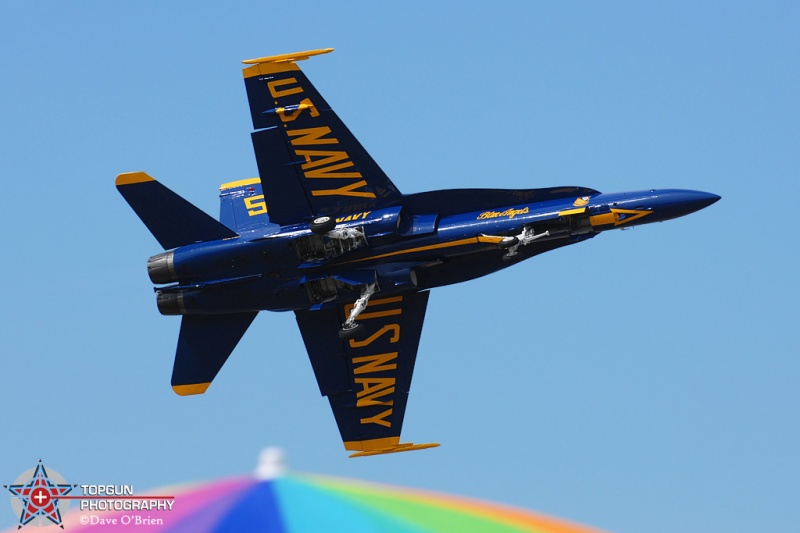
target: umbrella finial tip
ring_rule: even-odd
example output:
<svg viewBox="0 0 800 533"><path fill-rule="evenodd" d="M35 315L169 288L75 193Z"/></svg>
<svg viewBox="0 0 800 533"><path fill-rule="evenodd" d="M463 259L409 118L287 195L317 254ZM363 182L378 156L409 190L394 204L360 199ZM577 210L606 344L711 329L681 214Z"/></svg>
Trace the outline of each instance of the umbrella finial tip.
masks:
<svg viewBox="0 0 800 533"><path fill-rule="evenodd" d="M267 447L262 450L259 455L258 464L255 471L255 477L262 480L267 480L276 478L281 476L286 473L287 468L285 462L285 453L283 449L279 447Z"/></svg>

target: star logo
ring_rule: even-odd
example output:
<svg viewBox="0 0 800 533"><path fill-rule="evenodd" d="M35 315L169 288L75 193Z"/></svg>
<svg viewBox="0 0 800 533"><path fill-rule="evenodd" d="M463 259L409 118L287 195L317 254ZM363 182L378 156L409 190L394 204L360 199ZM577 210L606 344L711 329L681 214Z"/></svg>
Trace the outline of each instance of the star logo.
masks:
<svg viewBox="0 0 800 533"><path fill-rule="evenodd" d="M49 475L41 460L36 467L21 474L13 485L4 485L16 499L12 499L12 505L19 516L19 529L26 525L43 526L54 524L63 528L59 498L70 493L78 485L70 485L55 471L51 469Z"/></svg>

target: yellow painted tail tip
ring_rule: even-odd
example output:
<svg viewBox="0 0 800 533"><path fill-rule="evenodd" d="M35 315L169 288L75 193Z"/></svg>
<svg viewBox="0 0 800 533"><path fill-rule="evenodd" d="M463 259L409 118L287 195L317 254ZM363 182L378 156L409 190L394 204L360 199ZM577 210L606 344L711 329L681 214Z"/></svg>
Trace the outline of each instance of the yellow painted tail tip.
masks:
<svg viewBox="0 0 800 533"><path fill-rule="evenodd" d="M292 53L277 55L245 60L241 61L244 64L252 65L266 63L292 62L305 60L312 56L329 53L333 51L333 48L325 48L323 49L318 49Z"/></svg>
<svg viewBox="0 0 800 533"><path fill-rule="evenodd" d="M438 443L426 443L422 444L402 443L390 447L357 452L350 455L349 458L370 456L418 450L433 448L441 445Z"/></svg>
<svg viewBox="0 0 800 533"><path fill-rule="evenodd" d="M226 183L220 185L220 191L236 188L244 186L258 184L261 182L260 178L249 178L245 179Z"/></svg>
<svg viewBox="0 0 800 533"><path fill-rule="evenodd" d="M125 173L118 175L115 182L117 187L126 185L147 182L156 180L144 172L133 172L131 173Z"/></svg>
<svg viewBox="0 0 800 533"><path fill-rule="evenodd" d="M181 385L173 385L172 387L174 392L179 395L183 396L201 394L205 393L209 386L210 386L211 382L206 382L208 383L204 383Z"/></svg>

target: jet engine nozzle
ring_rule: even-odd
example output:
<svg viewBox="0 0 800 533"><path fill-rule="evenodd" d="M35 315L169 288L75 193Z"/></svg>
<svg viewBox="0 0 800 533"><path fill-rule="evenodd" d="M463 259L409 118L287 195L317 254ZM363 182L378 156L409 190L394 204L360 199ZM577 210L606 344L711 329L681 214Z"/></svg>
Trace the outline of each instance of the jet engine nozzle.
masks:
<svg viewBox="0 0 800 533"><path fill-rule="evenodd" d="M186 314L186 310L183 293L179 292L164 292L160 290L156 292L157 304L159 312L163 315L181 315Z"/></svg>
<svg viewBox="0 0 800 533"><path fill-rule="evenodd" d="M174 267L174 251L170 251L151 256L148 260L147 266L149 277L154 284L164 284L174 282L178 280Z"/></svg>

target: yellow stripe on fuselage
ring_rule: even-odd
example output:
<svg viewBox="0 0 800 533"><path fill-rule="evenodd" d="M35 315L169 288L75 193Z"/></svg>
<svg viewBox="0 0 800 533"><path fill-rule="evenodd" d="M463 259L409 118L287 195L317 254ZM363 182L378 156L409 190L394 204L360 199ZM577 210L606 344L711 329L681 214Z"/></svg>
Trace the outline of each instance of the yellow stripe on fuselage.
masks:
<svg viewBox="0 0 800 533"><path fill-rule="evenodd" d="M584 206L579 208L572 209L560 211L558 214L560 216L565 216L579 214L583 213L587 210Z"/></svg>
<svg viewBox="0 0 800 533"><path fill-rule="evenodd" d="M445 248L482 243L487 243L498 244L502 239L502 237L494 237L478 236L459 240L407 249L390 252L383 254L355 260L350 262L359 262L397 256L399 255Z"/></svg>
<svg viewBox="0 0 800 533"><path fill-rule="evenodd" d="M593 226L597 226L615 224L618 220L618 215L616 215L612 212L595 215L590 217L590 224Z"/></svg>
<svg viewBox="0 0 800 533"><path fill-rule="evenodd" d="M639 219L652 213L654 211L644 210L638 210L620 209L612 208L610 213L606 213L595 215L589 217L590 224L594 227L599 226L610 225L612 224L617 227ZM629 215L627 217L620 219L620 214Z"/></svg>

